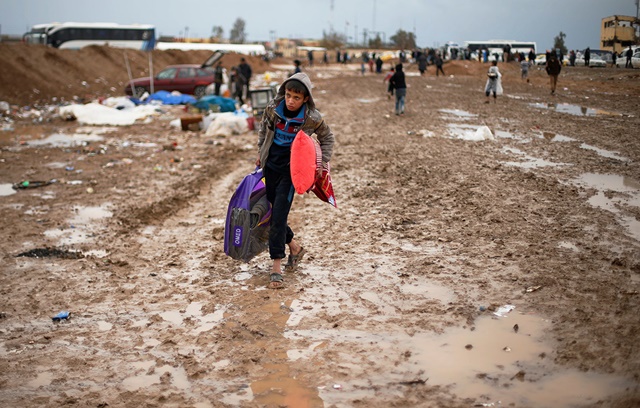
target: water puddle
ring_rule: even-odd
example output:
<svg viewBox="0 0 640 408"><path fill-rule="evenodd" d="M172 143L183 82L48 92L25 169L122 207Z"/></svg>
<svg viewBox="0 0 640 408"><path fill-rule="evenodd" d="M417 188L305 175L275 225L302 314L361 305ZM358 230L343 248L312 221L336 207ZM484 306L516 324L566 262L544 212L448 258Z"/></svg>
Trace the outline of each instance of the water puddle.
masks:
<svg viewBox="0 0 640 408"><path fill-rule="evenodd" d="M42 371L37 373L37 377L33 380L32 380L27 383L27 387L34 388L49 386L54 378L54 373L46 371Z"/></svg>
<svg viewBox="0 0 640 408"><path fill-rule="evenodd" d="M598 190L597 194L589 198L589 202L593 207L603 209L614 213L621 225L625 227L629 235L633 236L636 240L640 241L640 222L634 216L622 214L620 208L626 205L636 207L640 207L640 182L629 177L610 174L606 174L586 173L574 181L577 184Z"/></svg>
<svg viewBox="0 0 640 408"><path fill-rule="evenodd" d="M582 149L595 151L598 155L609 158L621 161L631 161L627 158L619 155L619 153L605 150L583 143L580 146Z"/></svg>
<svg viewBox="0 0 640 408"><path fill-rule="evenodd" d="M376 102L380 100L380 98L369 98L371 99L364 98L360 98L355 100L358 102L363 103L372 103Z"/></svg>
<svg viewBox="0 0 640 408"><path fill-rule="evenodd" d="M267 374L262 378L251 383L250 389L254 398L253 401L260 406L305 407L320 407L324 406L317 389L306 385L297 378L296 374L291 368L288 353L280 349L275 350L271 349L272 362L265 364L262 368ZM282 313L282 307L287 307L274 302L265 306L263 312L270 316L270 322L284 331L285 323L288 317L286 313ZM270 350L269 346L265 344L265 349Z"/></svg>
<svg viewBox="0 0 640 408"><path fill-rule="evenodd" d="M186 372L182 366L174 367L166 365L166 366L155 367L150 374L148 373L155 364L154 360L147 362L143 362L133 365L139 370L143 372L139 375L129 377L123 380L122 385L127 391L136 391L142 388L147 388L156 384L160 384L161 379L164 375L168 374L171 379L170 383L175 387L182 390L186 390L190 388L190 384Z"/></svg>
<svg viewBox="0 0 640 408"><path fill-rule="evenodd" d="M108 331L112 329L113 326L114 325L105 321L99 321L97 322L98 326L98 330L101 331Z"/></svg>
<svg viewBox="0 0 640 408"><path fill-rule="evenodd" d="M104 137L93 134L81 134L69 135L58 133L49 136L43 139L35 140L31 140L27 142L27 146L42 146L49 145L52 147L66 147L86 145L87 143L94 142L99 142L104 140Z"/></svg>
<svg viewBox="0 0 640 408"><path fill-rule="evenodd" d="M305 338L312 346L288 354L294 358L314 360L325 341L339 348L366 348L369 361L363 361L357 356L351 357L346 353L341 354L341 366L350 367L354 372L349 380L343 380L339 394L331 386L319 388L320 396L326 406L358 398L373 398L382 389L392 390L399 384L425 381L430 385L442 385L461 398L468 398L478 404L500 403L505 406L576 406L588 402L595 403L599 400L623 391L632 384L632 380L606 374L587 372L557 366L553 360L553 346L545 341L544 336L550 329L550 322L536 316L513 311L501 318L487 315L479 318L473 328L451 328L441 335L430 333L403 334L396 332L369 332L342 330L292 330L284 333L291 340ZM369 369L392 355L405 355L405 360L395 363L389 370Z"/></svg>
<svg viewBox="0 0 640 408"><path fill-rule="evenodd" d="M159 314L164 320L177 326L182 325L185 319L189 319L194 320L199 323L198 327L193 330L192 334L197 335L203 332L210 330L223 320L226 307L216 306L216 312L204 315L203 315L201 310L203 305L201 302L193 302L188 305L186 309L182 310L167 311Z"/></svg>
<svg viewBox="0 0 640 408"><path fill-rule="evenodd" d="M90 207L75 206L73 209L75 215L69 219L69 224L68 228L62 228L44 231L44 235L49 238L58 240L60 245L72 245L86 242L95 237L102 227L98 225L94 225L96 221L113 216L112 212L107 209L112 205L109 203L105 203L100 206Z"/></svg>
<svg viewBox="0 0 640 408"><path fill-rule="evenodd" d="M0 186L0 196L8 196L16 193L17 192L14 188L13 190L12 184L8 183L1 183Z"/></svg>
<svg viewBox="0 0 640 408"><path fill-rule="evenodd" d="M472 118L475 118L479 115L462 110L456 109L439 109L439 112L445 113L447 117L451 117L452 116L458 119L464 120Z"/></svg>
<svg viewBox="0 0 640 408"><path fill-rule="evenodd" d="M527 154L523 151L519 149L511 147L504 147L500 150L504 153L515 154L523 161L515 161L499 162L505 165L527 169L546 167L555 167L568 165L570 164L564 163L558 163L534 157Z"/></svg>
<svg viewBox="0 0 640 408"><path fill-rule="evenodd" d="M545 109L555 110L556 112L565 113L577 116L600 116L604 115L615 116L622 116L621 114L613 112L576 105L565 103L556 104L554 103L532 103L529 105L536 108Z"/></svg>
<svg viewBox="0 0 640 408"><path fill-rule="evenodd" d="M575 142L579 140L573 138L558 134L557 134L550 132L543 131L541 134L541 137L551 142Z"/></svg>

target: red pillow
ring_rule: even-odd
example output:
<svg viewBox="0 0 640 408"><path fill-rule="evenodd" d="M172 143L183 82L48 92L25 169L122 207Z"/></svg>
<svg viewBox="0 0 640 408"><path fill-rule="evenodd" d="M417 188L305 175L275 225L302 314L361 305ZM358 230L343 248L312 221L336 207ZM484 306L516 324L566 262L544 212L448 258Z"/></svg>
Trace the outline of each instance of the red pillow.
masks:
<svg viewBox="0 0 640 408"><path fill-rule="evenodd" d="M303 194L307 192L314 186L317 169L321 168L322 154L319 144L302 130L300 130L295 137L291 147L290 173L295 190L298 194Z"/></svg>

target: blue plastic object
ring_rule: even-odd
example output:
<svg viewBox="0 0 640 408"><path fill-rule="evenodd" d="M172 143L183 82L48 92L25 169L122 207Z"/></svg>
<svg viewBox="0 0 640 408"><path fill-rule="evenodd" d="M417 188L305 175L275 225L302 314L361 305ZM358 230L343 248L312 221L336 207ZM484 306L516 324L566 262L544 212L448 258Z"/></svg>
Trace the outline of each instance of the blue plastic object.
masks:
<svg viewBox="0 0 640 408"><path fill-rule="evenodd" d="M65 320L69 318L70 314L68 311L62 311L60 312L51 319L54 321L58 321Z"/></svg>

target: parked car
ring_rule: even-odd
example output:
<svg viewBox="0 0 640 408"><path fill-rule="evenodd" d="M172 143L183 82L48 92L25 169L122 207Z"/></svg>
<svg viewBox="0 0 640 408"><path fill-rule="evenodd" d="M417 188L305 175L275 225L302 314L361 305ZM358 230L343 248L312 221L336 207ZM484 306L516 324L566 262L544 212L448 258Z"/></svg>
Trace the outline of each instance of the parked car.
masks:
<svg viewBox="0 0 640 408"><path fill-rule="evenodd" d="M153 88L154 92L163 90L171 92L176 91L185 94L193 95L197 98L204 96L208 85L214 82L214 71L211 67L224 55L224 52L217 51L202 64L190 64L172 65L168 66L159 72L153 79ZM151 78L147 77L134 79L125 86L125 94L138 97L142 96L145 92L151 92Z"/></svg>
<svg viewBox="0 0 640 408"><path fill-rule="evenodd" d="M626 55L627 49L623 49L618 55L616 61L616 66L619 68L625 68L627 59ZM632 57L631 62L633 68L640 68L640 48L635 48L634 53Z"/></svg>
<svg viewBox="0 0 640 408"><path fill-rule="evenodd" d="M546 65L546 54L537 54L534 62L536 66L537 65Z"/></svg>
<svg viewBox="0 0 640 408"><path fill-rule="evenodd" d="M599 55L597 54L593 54L590 56L589 67L606 67L607 65L606 61ZM585 64L584 55L580 54L576 56L575 65L576 66L585 66Z"/></svg>

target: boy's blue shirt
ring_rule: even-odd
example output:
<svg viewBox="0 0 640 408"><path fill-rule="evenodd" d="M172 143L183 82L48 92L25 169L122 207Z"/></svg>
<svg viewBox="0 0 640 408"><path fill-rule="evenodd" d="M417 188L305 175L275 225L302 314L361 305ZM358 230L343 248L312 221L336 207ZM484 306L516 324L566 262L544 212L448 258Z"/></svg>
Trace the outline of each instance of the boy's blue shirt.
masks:
<svg viewBox="0 0 640 408"><path fill-rule="evenodd" d="M298 131L300 130L303 123L306 109L306 104L303 104L295 118L286 118L284 112L285 102L283 99L276 108L276 113L282 120L277 123L275 127L274 144L281 146L291 146L292 143Z"/></svg>

